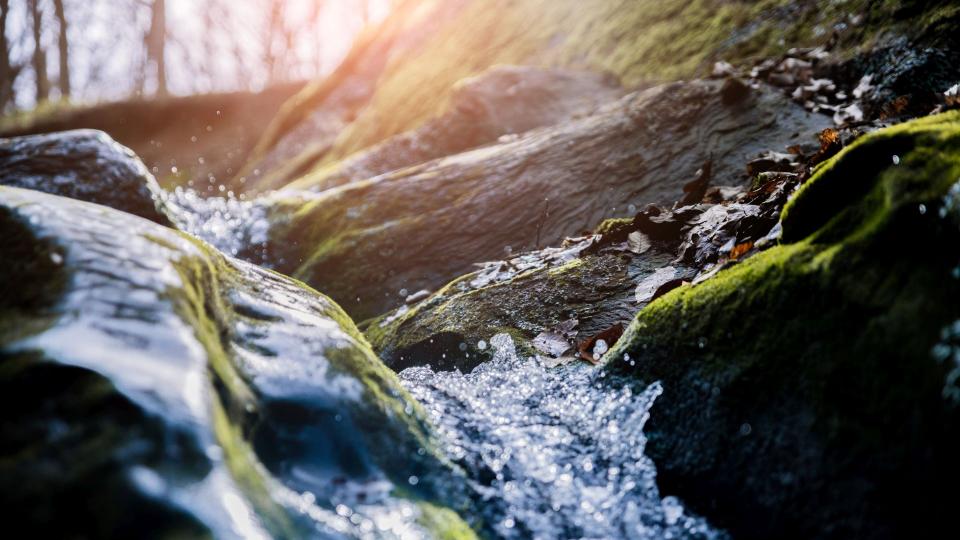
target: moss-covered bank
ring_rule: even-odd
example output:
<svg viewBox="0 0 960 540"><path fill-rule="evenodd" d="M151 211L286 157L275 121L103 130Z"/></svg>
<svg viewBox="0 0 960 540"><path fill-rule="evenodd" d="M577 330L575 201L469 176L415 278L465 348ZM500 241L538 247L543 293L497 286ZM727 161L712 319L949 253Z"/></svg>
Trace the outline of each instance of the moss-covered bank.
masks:
<svg viewBox="0 0 960 540"><path fill-rule="evenodd" d="M702 284L670 292L641 311L611 354L610 369L646 382L661 380L666 390L652 410L647 451L657 464L662 491L678 495L736 535L750 537L892 537L937 535L949 529L960 472L955 460L960 446L960 415L956 399L957 341L952 328L960 316L960 212L960 113L952 112L885 129L864 138L821 167L783 212L783 244L748 260Z"/></svg>

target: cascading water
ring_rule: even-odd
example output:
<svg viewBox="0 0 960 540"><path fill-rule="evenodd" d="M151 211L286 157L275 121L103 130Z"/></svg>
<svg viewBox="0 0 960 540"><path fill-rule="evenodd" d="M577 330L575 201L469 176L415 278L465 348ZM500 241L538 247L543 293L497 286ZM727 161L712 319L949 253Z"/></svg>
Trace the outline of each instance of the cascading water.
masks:
<svg viewBox="0 0 960 540"><path fill-rule="evenodd" d="M257 200L244 200L231 195L226 197L203 197L193 190L179 187L171 191L164 192L160 197L168 214L180 229L201 239L226 254L247 259L267 267L266 247L270 223L267 217L267 207Z"/></svg>
<svg viewBox="0 0 960 540"><path fill-rule="evenodd" d="M638 392L626 386L607 384L604 371L581 365L547 369L535 358L518 357L512 339L504 333L491 338L495 357L469 373L432 371L429 367L410 368L401 373L401 381L426 408L445 442L448 456L467 470L486 518L501 537L514 538L720 538L725 535L709 527L703 519L689 514L675 497L659 497L654 464L643 453L646 440L642 430L652 404L663 389L656 383Z"/></svg>
<svg viewBox="0 0 960 540"><path fill-rule="evenodd" d="M510 336L501 333L489 341L496 355L470 373L436 372L429 367L408 368L399 375L404 386L424 405L444 444L446 455L466 472L481 519L499 537L514 538L722 538L727 535L710 527L705 520L688 512L676 497L662 497L657 487L655 464L643 454L646 441L643 430L651 405L664 390L658 383L639 389L606 381L605 371L580 364L547 369L538 359L519 357ZM264 265L269 227L265 204L233 198L202 197L189 190L178 189L165 197L179 227L231 255L247 256Z"/></svg>

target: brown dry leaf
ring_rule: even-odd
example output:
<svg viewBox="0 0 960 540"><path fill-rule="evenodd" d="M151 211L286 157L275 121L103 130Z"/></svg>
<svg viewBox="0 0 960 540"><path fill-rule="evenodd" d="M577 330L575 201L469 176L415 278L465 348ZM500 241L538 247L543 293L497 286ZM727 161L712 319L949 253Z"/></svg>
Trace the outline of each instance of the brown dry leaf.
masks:
<svg viewBox="0 0 960 540"><path fill-rule="evenodd" d="M828 128L819 133L819 139L821 146L820 150L810 160L808 165L813 166L826 160L838 153L843 147L841 136L839 130L832 128Z"/></svg>
<svg viewBox="0 0 960 540"><path fill-rule="evenodd" d="M592 337L581 342L578 347L578 351L579 357L593 364L598 364L602 355L594 356L595 347L601 339L606 345L604 353L616 343L623 334L624 329L622 323L617 323L612 326Z"/></svg>
<svg viewBox="0 0 960 540"><path fill-rule="evenodd" d="M836 144L840 144L841 140L839 130L832 128L827 128L820 132L818 137L821 145L821 151L827 150L827 149Z"/></svg>
<svg viewBox="0 0 960 540"><path fill-rule="evenodd" d="M733 260L739 259L742 256L751 250L754 246L754 242L749 241L747 242L741 243L734 246L730 253L729 258Z"/></svg>

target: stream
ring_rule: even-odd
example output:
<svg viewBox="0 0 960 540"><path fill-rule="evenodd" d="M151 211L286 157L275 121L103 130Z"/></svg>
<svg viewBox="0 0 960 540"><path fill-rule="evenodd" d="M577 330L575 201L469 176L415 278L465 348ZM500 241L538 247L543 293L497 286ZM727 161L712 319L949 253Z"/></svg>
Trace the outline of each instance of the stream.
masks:
<svg viewBox="0 0 960 540"><path fill-rule="evenodd" d="M643 428L653 403L665 389L657 382L645 388L607 381L605 372L580 363L547 369L538 359L518 356L511 337L499 333L478 346L493 348L493 358L469 373L434 371L428 366L409 368L400 373L401 384L424 406L439 435L446 455L465 471L480 517L502 538L723 538L727 535L710 527L704 519L688 512L677 498L658 493L655 464L644 455L645 438ZM167 196L180 227L232 256L265 253L268 225L264 210L257 202L217 197L205 198L180 188ZM387 531L378 528L372 536L362 527L337 528L348 536L383 537ZM341 504L336 508L341 515L352 516L355 509ZM409 518L411 513L386 510L378 513ZM420 479L411 476L409 483L416 486Z"/></svg>

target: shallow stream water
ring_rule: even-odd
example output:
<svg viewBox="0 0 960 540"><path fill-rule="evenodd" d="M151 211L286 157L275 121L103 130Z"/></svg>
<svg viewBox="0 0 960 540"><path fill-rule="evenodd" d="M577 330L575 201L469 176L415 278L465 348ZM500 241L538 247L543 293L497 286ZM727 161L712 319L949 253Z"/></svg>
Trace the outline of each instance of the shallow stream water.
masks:
<svg viewBox="0 0 960 540"><path fill-rule="evenodd" d="M538 358L518 356L512 338L503 333L480 345L493 348L494 358L468 373L433 371L429 366L410 368L400 373L401 382L426 409L439 434L447 456L466 472L479 517L502 538L723 538L725 534L710 527L705 520L688 512L676 497L662 496L656 485L656 465L644 455L645 438L643 429L653 402L666 390L658 383L639 388L609 380L604 371L581 363L548 369ZM182 228L230 255L263 252L269 227L265 210L258 203L230 198L203 198L181 189L168 197ZM348 536L371 536L360 527L347 527L339 531ZM371 537L395 536L380 528ZM402 521L407 514L386 511ZM421 479L410 477L413 486ZM344 506L347 517L353 510Z"/></svg>

